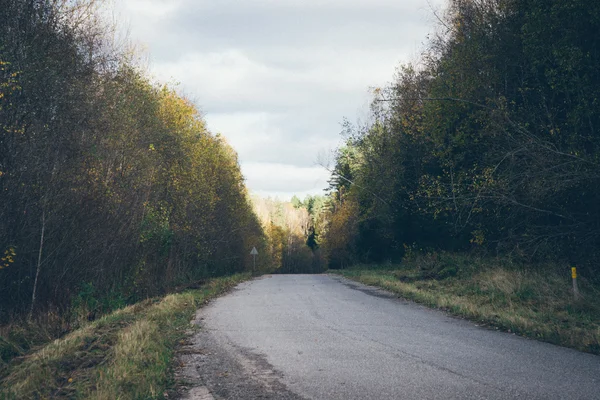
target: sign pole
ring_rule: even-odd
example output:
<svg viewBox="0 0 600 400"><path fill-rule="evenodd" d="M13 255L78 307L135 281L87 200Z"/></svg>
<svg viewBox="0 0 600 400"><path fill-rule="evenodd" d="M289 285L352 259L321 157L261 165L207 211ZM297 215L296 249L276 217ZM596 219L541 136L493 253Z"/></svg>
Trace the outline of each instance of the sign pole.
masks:
<svg viewBox="0 0 600 400"><path fill-rule="evenodd" d="M574 298L575 300L579 300L580 296L577 280L577 274L576 267L573 267L571 268L572 272L572 278L573 286Z"/></svg>
<svg viewBox="0 0 600 400"><path fill-rule="evenodd" d="M251 252L250 253L253 257L253 274L255 273L256 269L256 256L258 255L258 251L257 251L256 247L253 247Z"/></svg>

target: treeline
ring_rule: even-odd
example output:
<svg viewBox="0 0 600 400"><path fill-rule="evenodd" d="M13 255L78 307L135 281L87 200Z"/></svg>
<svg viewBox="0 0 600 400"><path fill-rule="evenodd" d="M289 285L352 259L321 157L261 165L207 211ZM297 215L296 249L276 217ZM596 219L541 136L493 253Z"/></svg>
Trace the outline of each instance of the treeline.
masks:
<svg viewBox="0 0 600 400"><path fill-rule="evenodd" d="M252 199L255 211L262 225L266 238L259 249L258 262L264 272L291 273L322 273L326 267L319 245L318 233L322 222L321 210L324 208L325 198L321 196L307 196L303 203L295 195L290 202L281 201L274 199L254 196Z"/></svg>
<svg viewBox="0 0 600 400"><path fill-rule="evenodd" d="M330 191L333 204L325 240L330 267L338 268L356 262L399 261L408 249L463 251L476 249L491 255L509 255L527 260L560 260L583 267L589 276L599 272L597 260L600 255L600 15L600 3L578 0L451 0L444 15L440 15L440 28L416 63L400 67L393 83L384 89L375 90L370 123L358 127L347 125L345 146L338 150Z"/></svg>
<svg viewBox="0 0 600 400"><path fill-rule="evenodd" d="M197 109L169 87L153 84L126 51L119 50L111 38L111 30L99 21L96 3L92 0L63 1L45 0L0 0L0 195L0 323L12 317L41 311L64 312L75 302L87 302L91 312L162 292L193 280L251 269L250 248L265 240L261 224L252 210L235 152L221 136L210 133Z"/></svg>

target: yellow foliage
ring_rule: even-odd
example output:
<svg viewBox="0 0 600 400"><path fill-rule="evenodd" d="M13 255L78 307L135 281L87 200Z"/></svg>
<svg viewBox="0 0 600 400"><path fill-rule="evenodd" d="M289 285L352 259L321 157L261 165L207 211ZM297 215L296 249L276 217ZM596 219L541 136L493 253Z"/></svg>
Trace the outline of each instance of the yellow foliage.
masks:
<svg viewBox="0 0 600 400"><path fill-rule="evenodd" d="M349 263L352 252L353 241L357 234L357 218L359 214L358 204L351 198L345 201L340 206L332 215L326 235L327 251L327 255L331 263L343 265Z"/></svg>
<svg viewBox="0 0 600 400"><path fill-rule="evenodd" d="M471 231L472 237L470 240L470 243L481 245L485 242L485 236L483 231L479 230L476 230L472 232Z"/></svg>
<svg viewBox="0 0 600 400"><path fill-rule="evenodd" d="M8 267L15 262L16 252L16 250L14 246L9 246L4 252L4 257L0 258L0 269L2 269Z"/></svg>

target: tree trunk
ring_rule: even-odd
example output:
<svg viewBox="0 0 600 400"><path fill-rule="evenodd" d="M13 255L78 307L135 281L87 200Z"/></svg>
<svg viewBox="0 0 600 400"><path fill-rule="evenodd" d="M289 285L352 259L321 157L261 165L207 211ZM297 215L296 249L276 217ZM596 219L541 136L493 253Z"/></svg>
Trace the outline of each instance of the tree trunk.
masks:
<svg viewBox="0 0 600 400"><path fill-rule="evenodd" d="M42 215L42 224L40 242L36 271L32 294L31 305L29 315L29 321L31 321L33 316L33 312L35 303L37 287L38 279L41 267L42 258L44 241L45 227L45 209Z"/></svg>

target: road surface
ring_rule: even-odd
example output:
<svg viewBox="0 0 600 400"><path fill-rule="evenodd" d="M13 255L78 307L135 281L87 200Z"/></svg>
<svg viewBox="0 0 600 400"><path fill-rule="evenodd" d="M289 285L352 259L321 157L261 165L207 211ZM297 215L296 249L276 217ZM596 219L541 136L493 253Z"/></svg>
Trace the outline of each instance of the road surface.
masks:
<svg viewBox="0 0 600 400"><path fill-rule="evenodd" d="M193 350L184 362L196 375L196 384L203 395L198 397L188 394L188 398L208 398L340 399L600 399L600 357L479 327L475 324L396 298L382 291L329 275L273 275L242 284L234 292L217 300L199 311L196 319L202 328L190 345Z"/></svg>

